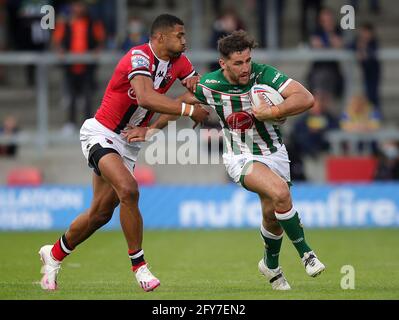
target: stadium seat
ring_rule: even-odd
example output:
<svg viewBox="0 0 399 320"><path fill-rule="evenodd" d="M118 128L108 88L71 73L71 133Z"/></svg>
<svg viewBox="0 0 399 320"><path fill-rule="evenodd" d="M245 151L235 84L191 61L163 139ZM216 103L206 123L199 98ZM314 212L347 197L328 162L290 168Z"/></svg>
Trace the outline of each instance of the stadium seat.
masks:
<svg viewBox="0 0 399 320"><path fill-rule="evenodd" d="M345 182L370 182L373 180L375 172L377 165L377 160L372 157L327 157L326 168L327 172L326 176L328 182L336 183Z"/></svg>
<svg viewBox="0 0 399 320"><path fill-rule="evenodd" d="M7 185L10 186L37 186L41 185L43 181L41 172L38 168L34 167L19 167L13 169L8 172L7 177Z"/></svg>
<svg viewBox="0 0 399 320"><path fill-rule="evenodd" d="M156 183L156 179L155 174L153 170L150 166L144 165L136 165L136 166L134 170L134 175L138 184L141 185L152 185Z"/></svg>

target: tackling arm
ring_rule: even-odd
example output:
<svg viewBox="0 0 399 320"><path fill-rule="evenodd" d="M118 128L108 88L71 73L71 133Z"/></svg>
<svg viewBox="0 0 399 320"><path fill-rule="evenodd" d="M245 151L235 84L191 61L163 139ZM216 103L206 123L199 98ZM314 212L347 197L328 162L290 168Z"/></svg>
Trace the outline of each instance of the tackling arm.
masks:
<svg viewBox="0 0 399 320"><path fill-rule="evenodd" d="M151 78L139 75L130 80L131 85L134 90L139 105L151 111L173 115L179 115L190 116L194 121L199 122L203 121L207 117L208 113L206 110L200 107L183 103L177 100L174 100L163 95L154 90L153 86L153 82Z"/></svg>
<svg viewBox="0 0 399 320"><path fill-rule="evenodd" d="M160 130L167 126L169 121L174 121L178 119L180 115L165 114L161 114L157 120L153 124L148 127L135 127L128 125L126 129L122 131L122 135L129 143L136 142L142 142L148 140L154 134L159 130ZM175 100L169 99L180 104L184 102L188 104L194 104L199 102L191 92L187 92L180 96ZM195 127L199 122L196 122Z"/></svg>
<svg viewBox="0 0 399 320"><path fill-rule="evenodd" d="M178 120L179 116L167 114L161 114L159 118L148 128L153 129L162 129L167 126L168 122ZM196 98L192 92L188 91L187 92L177 98L176 98L175 102L176 100L180 104L184 102L191 105L199 104L200 103Z"/></svg>

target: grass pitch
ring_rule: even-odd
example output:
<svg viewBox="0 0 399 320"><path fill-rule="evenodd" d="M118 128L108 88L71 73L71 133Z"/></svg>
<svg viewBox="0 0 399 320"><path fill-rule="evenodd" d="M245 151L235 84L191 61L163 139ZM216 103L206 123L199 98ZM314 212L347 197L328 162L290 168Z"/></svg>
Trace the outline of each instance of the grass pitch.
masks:
<svg viewBox="0 0 399 320"><path fill-rule="evenodd" d="M285 235L280 260L286 276L292 287L292 291L284 292L272 291L265 278L258 273L257 264L263 253L263 246L258 230L231 230L145 231L144 247L146 260L150 263L153 272L161 281L161 285L155 292L145 293L139 288L131 271L125 242L121 231L98 232L77 248L71 256L65 259L59 277L59 290L55 292L43 292L39 285L41 264L37 252L42 245L53 243L63 232L0 232L0 299L16 299L21 300L40 299L132 299L136 300L169 299L173 300L196 299L202 300L225 299L367 299L399 299L399 229L375 229L371 230L307 230L307 240L327 268L323 274L316 278L307 276L294 248ZM343 290L340 285L343 274L340 269L347 264L355 268L355 290Z"/></svg>

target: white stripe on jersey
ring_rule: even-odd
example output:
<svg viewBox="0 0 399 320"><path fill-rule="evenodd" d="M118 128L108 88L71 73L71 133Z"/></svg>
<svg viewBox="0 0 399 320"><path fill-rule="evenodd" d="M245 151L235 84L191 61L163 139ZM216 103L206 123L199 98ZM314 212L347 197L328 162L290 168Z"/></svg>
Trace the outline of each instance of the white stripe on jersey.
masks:
<svg viewBox="0 0 399 320"><path fill-rule="evenodd" d="M169 61L167 61L159 60L159 62L157 68L154 72L154 88L155 90L159 88L162 82L165 78L168 70Z"/></svg>
<svg viewBox="0 0 399 320"><path fill-rule="evenodd" d="M213 106L211 107L215 108L215 101L212 94L212 91L206 88L207 87L202 87L203 93L207 101L208 105Z"/></svg>
<svg viewBox="0 0 399 320"><path fill-rule="evenodd" d="M289 84L292 80L291 78L287 80L286 81L278 90L279 93L281 94L284 90Z"/></svg>
<svg viewBox="0 0 399 320"><path fill-rule="evenodd" d="M233 113L233 109L232 105L231 98L229 95L221 94L220 98L223 104L223 111L224 117L226 120L228 116ZM233 141L236 142L239 147L241 152L247 153L251 153L246 143L241 140L241 137L237 131L230 131L231 134L233 138Z"/></svg>

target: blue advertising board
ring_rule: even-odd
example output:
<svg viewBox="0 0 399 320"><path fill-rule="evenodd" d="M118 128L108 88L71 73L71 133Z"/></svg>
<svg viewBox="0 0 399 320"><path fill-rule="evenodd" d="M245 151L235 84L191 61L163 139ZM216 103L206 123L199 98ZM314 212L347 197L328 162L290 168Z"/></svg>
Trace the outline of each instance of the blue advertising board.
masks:
<svg viewBox="0 0 399 320"><path fill-rule="evenodd" d="M229 183L228 185L188 186L166 186L141 187L140 192L140 208L143 216L145 228L258 228L261 220L261 210L257 195ZM355 185L329 185L297 184L291 189L295 208L300 214L302 222L307 228L324 228L347 227L355 228L374 227L399 227L399 184L391 183ZM0 187L0 230L39 230L66 229L75 217L89 207L92 195L91 186L66 186L52 185L33 188L18 188ZM119 229L119 207L115 211L113 218L103 229Z"/></svg>

